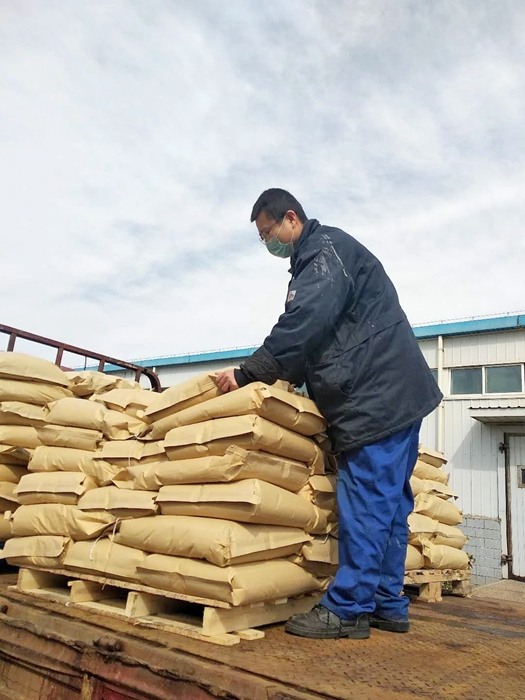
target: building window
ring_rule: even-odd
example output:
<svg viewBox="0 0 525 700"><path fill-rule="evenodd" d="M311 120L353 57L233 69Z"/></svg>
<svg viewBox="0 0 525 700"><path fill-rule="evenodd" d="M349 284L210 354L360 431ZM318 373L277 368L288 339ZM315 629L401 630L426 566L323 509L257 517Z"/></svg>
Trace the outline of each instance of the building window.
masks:
<svg viewBox="0 0 525 700"><path fill-rule="evenodd" d="M482 368L463 368L459 369L451 369L451 395L466 394L483 394L483 383Z"/></svg>
<svg viewBox="0 0 525 700"><path fill-rule="evenodd" d="M450 391L451 395L478 395L524 393L523 365L515 365L493 366L470 368L461 368L451 369L451 386Z"/></svg>
<svg viewBox="0 0 525 700"><path fill-rule="evenodd" d="M436 369L432 369L430 370L433 377L437 384L438 382L438 370Z"/></svg>
<svg viewBox="0 0 525 700"><path fill-rule="evenodd" d="M485 367L485 393L520 393L523 391L522 378L522 365L490 367Z"/></svg>

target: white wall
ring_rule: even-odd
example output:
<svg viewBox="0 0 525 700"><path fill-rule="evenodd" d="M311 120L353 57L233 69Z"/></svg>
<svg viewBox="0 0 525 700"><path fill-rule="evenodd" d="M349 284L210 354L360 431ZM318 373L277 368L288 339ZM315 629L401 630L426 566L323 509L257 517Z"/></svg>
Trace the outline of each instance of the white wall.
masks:
<svg viewBox="0 0 525 700"><path fill-rule="evenodd" d="M197 374L209 372L214 372L221 369L234 366L238 366L241 360L235 358L235 360L207 362L181 365L174 365L167 367L157 368L157 372L160 378L163 387L171 386L184 381Z"/></svg>
<svg viewBox="0 0 525 700"><path fill-rule="evenodd" d="M153 368L157 373L160 379L162 387L165 388L185 381L194 375L209 372L214 372L220 369L238 365L245 358L237 358L234 360L223 361L219 360L211 362L193 363L165 366ZM130 379L134 379L134 373L125 371L114 372L114 374ZM148 378L141 378L141 385L148 389L150 385Z"/></svg>
<svg viewBox="0 0 525 700"><path fill-rule="evenodd" d="M432 339L426 340L419 340L419 346L425 359L427 363L431 369L436 369L438 365L437 357L438 355L437 349L438 345L437 339Z"/></svg>
<svg viewBox="0 0 525 700"><path fill-rule="evenodd" d="M459 367L525 362L525 330L518 329L516 330L459 336L444 338L444 367Z"/></svg>
<svg viewBox="0 0 525 700"><path fill-rule="evenodd" d="M485 425L470 416L469 410L472 405L473 400L463 400L445 399L445 426L444 451L449 462L447 468L451 475L450 486L459 496L458 504L465 514L494 518L499 516L498 493L498 447L503 438L502 430L494 425Z"/></svg>
<svg viewBox="0 0 525 700"><path fill-rule="evenodd" d="M525 394L501 395L486 395L482 397L458 397L450 395L450 370L455 367L486 366L525 362L525 330L515 330L444 338L444 378L442 390L445 395L444 406L444 451L449 463L447 467L451 475L450 485L459 495L458 504L465 514L493 518L503 517L501 495L504 488L504 471L498 468L501 458L498 447L504 438L504 428L495 424L484 424L474 419L470 414L470 408L500 407L504 409L525 405Z"/></svg>

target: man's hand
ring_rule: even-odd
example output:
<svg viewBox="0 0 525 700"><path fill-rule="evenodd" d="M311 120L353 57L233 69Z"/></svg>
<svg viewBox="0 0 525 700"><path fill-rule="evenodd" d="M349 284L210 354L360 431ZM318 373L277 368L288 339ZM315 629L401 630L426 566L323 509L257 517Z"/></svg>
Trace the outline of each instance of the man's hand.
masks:
<svg viewBox="0 0 525 700"><path fill-rule="evenodd" d="M234 373L235 368L227 368L226 370L220 371L216 373L216 379L218 387L224 392L229 392L234 390L239 389L239 387L236 381Z"/></svg>

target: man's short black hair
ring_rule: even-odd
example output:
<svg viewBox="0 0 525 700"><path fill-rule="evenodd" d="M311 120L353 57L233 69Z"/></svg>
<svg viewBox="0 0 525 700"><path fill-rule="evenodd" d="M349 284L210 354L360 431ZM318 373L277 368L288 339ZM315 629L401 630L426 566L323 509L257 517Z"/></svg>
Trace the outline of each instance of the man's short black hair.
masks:
<svg viewBox="0 0 525 700"><path fill-rule="evenodd" d="M287 211L291 210L295 212L302 224L307 221L307 217L302 206L294 196L284 189L276 188L272 188L263 192L259 197L253 207L250 219L252 223L262 211L269 217L280 223L283 219Z"/></svg>

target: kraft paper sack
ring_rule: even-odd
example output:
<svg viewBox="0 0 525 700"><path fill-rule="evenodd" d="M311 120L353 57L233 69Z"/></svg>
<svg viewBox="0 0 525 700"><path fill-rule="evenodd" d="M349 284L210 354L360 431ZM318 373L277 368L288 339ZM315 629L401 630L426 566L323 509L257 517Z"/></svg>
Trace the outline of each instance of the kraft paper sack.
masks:
<svg viewBox="0 0 525 700"><path fill-rule="evenodd" d="M0 482L7 482L17 484L23 475L28 474L28 470L24 467L19 466L15 465L5 464L0 463Z"/></svg>
<svg viewBox="0 0 525 700"><path fill-rule="evenodd" d="M138 417L119 411L106 409L104 423L102 429L105 436L113 440L127 440L142 433L147 427L146 423Z"/></svg>
<svg viewBox="0 0 525 700"><path fill-rule="evenodd" d="M80 428L97 431L102 431L106 412L104 406L97 403L76 398L65 398L48 404L44 410L46 422L56 425Z"/></svg>
<svg viewBox="0 0 525 700"><path fill-rule="evenodd" d="M101 372L91 371L87 370L85 371L69 371L65 372L68 382L69 389L78 397L88 397L94 394L111 390L117 386L118 378Z"/></svg>
<svg viewBox="0 0 525 700"><path fill-rule="evenodd" d="M258 415L274 423L306 436L312 436L325 430L327 425L314 402L309 399L259 382L255 382L234 391L189 408L155 422L151 427L149 433L153 439L163 438L171 429L219 418L247 415Z"/></svg>
<svg viewBox="0 0 525 700"><path fill-rule="evenodd" d="M15 491L17 484L9 482L0 482L0 515L6 512L15 510L19 504L17 495Z"/></svg>
<svg viewBox="0 0 525 700"><path fill-rule="evenodd" d="M409 534L409 542L416 546L421 547L424 540L429 540L435 544L441 544L461 549L468 540L459 528L442 523L419 513L412 513L408 516Z"/></svg>
<svg viewBox="0 0 525 700"><path fill-rule="evenodd" d="M33 472L47 472L60 471L81 472L89 476L100 486L109 485L121 468L110 464L101 459L97 459L97 453L89 451L79 450L71 448L42 446L36 448L29 462L28 469Z"/></svg>
<svg viewBox="0 0 525 700"><path fill-rule="evenodd" d="M66 447L90 451L95 451L103 437L102 432L96 430L74 427L47 424L36 429L41 444L49 446L62 447Z"/></svg>
<svg viewBox="0 0 525 700"><path fill-rule="evenodd" d="M195 405L216 397L222 394L216 383L214 375L205 373L191 378L180 384L171 387L156 396L155 402L153 400L145 411L146 419L150 422L157 421L167 416Z"/></svg>
<svg viewBox="0 0 525 700"><path fill-rule="evenodd" d="M301 594L319 589L322 585L315 577L304 569L289 561L280 559L263 562L240 564L236 566L219 567L207 562L158 554L151 554L137 568L141 584L182 594L227 602L235 606L277 599Z"/></svg>
<svg viewBox="0 0 525 700"><path fill-rule="evenodd" d="M0 464L7 464L23 466L27 465L31 455L30 451L24 448L16 446L4 445L0 444Z"/></svg>
<svg viewBox="0 0 525 700"><path fill-rule="evenodd" d="M302 462L313 468L319 463L324 464L324 456L317 444L309 438L297 434L285 428L276 425L258 416L248 415L239 417L221 418L193 425L176 428L168 433L164 441L164 449L171 460L189 459L211 455L224 455L230 444L249 450L261 450L280 456Z"/></svg>
<svg viewBox="0 0 525 700"><path fill-rule="evenodd" d="M140 464L146 464L160 461L168 459L164 447L164 441L156 441L152 442L143 443L142 455L140 459Z"/></svg>
<svg viewBox="0 0 525 700"><path fill-rule="evenodd" d="M46 360L22 353L14 352L0 352L0 377L4 377L10 379L20 379L47 383L67 387L68 385L68 380L64 372L56 365Z"/></svg>
<svg viewBox="0 0 525 700"><path fill-rule="evenodd" d="M44 406L49 402L72 396L72 394L69 390L62 386L17 380L5 379L0 378L0 401L16 401Z"/></svg>
<svg viewBox="0 0 525 700"><path fill-rule="evenodd" d="M45 420L44 408L33 404L14 401L4 401L0 403L0 425L12 425L33 426L43 424Z"/></svg>
<svg viewBox="0 0 525 700"><path fill-rule="evenodd" d="M423 542L423 554L426 568L441 569L467 569L469 565L469 559L467 553L455 548L448 546L435 544L429 541Z"/></svg>
<svg viewBox="0 0 525 700"><path fill-rule="evenodd" d="M407 519L409 530L409 541L412 536L418 536L422 535L430 539L436 531L439 524L439 522L428 516L412 512Z"/></svg>
<svg viewBox="0 0 525 700"><path fill-rule="evenodd" d="M223 484L187 485L165 486L160 489L156 501L163 515L182 515L207 517L269 525L279 525L302 528L311 533L324 533L328 527L325 513L301 497L274 485L257 479L247 479L242 481Z"/></svg>
<svg viewBox="0 0 525 700"><path fill-rule="evenodd" d="M414 497L422 493L427 493L446 500L454 498L454 500L458 496L446 485L442 483L425 479L421 479L416 476L412 476L410 479L410 483Z"/></svg>
<svg viewBox="0 0 525 700"><path fill-rule="evenodd" d="M228 448L223 456L214 456L191 459L153 463L138 472L133 480L136 488L147 490L158 490L162 485L232 482L252 478L257 478L293 492L298 491L306 483L311 471L302 463L262 452L245 450L233 446Z"/></svg>
<svg viewBox="0 0 525 700"><path fill-rule="evenodd" d="M106 408L121 412L125 412L132 416L142 418L146 409L158 399L159 393L143 389L114 389L94 396L92 400L104 404Z"/></svg>
<svg viewBox="0 0 525 700"><path fill-rule="evenodd" d="M244 524L225 520L180 516L160 516L122 521L118 532L114 538L115 542L149 552L204 560L221 567L248 562L287 557L300 552L303 544L311 539L305 532L298 528Z"/></svg>
<svg viewBox="0 0 525 700"><path fill-rule="evenodd" d="M111 484L121 489L153 491L158 491L159 486L148 487L142 479L143 474L152 466L156 466L157 462L150 465L147 464L143 465L140 464L122 468L114 467L119 470L112 480ZM139 483L144 484L144 489L139 484Z"/></svg>
<svg viewBox="0 0 525 700"><path fill-rule="evenodd" d="M113 465L123 467L137 465L141 459L144 451L145 443L132 439L127 441L110 441L103 443L101 449L96 453L95 457L103 460Z"/></svg>
<svg viewBox="0 0 525 700"><path fill-rule="evenodd" d="M109 513L101 511L97 512L85 512L74 506L59 504L46 504L42 505L21 505L12 516L12 535L19 537L41 535L60 535L68 537L74 540L87 540L97 537L115 523L116 518Z"/></svg>
<svg viewBox="0 0 525 700"><path fill-rule="evenodd" d="M423 447L425 446L420 445L418 458L422 461L427 463L437 468L441 467L448 462L447 461L442 453Z"/></svg>
<svg viewBox="0 0 525 700"><path fill-rule="evenodd" d="M0 542L4 542L12 537L11 523L11 519L7 517L4 517L4 514L0 513Z"/></svg>
<svg viewBox="0 0 525 700"><path fill-rule="evenodd" d="M337 571L339 561L338 552L338 543L336 539L326 536L316 536L309 542L304 545L301 552L301 556L293 559L294 563L296 563L309 571L318 578L333 577Z"/></svg>
<svg viewBox="0 0 525 700"><path fill-rule="evenodd" d="M140 550L114 543L109 538L105 537L94 541L75 542L71 545L64 559L64 568L80 570L104 577L138 581L137 566L145 561L147 555Z"/></svg>
<svg viewBox="0 0 525 700"><path fill-rule="evenodd" d="M461 550L469 539L463 534L459 528L442 523L438 523L439 528L435 533L431 534L422 533L417 535L409 535L409 543L419 548L421 548L426 541L430 541L433 545L442 545ZM444 527L448 530L443 531Z"/></svg>
<svg viewBox="0 0 525 700"><path fill-rule="evenodd" d="M334 512L337 511L337 475L332 474L328 475L314 475L309 477L308 481L299 492L299 494L322 509Z"/></svg>
<svg viewBox="0 0 525 700"><path fill-rule="evenodd" d="M312 540L305 544L302 549L302 555L307 561L324 563L337 566L339 562L338 555L338 545L337 541L330 537L322 536L324 537L317 536L310 539Z"/></svg>
<svg viewBox="0 0 525 700"><path fill-rule="evenodd" d="M413 472L413 476L423 479L440 482L447 485L449 481L449 474L444 471L443 469L435 467L421 460L417 460Z"/></svg>
<svg viewBox="0 0 525 700"><path fill-rule="evenodd" d="M408 543L405 564L405 571L410 571L422 569L424 568L425 562L422 552L418 548Z"/></svg>
<svg viewBox="0 0 525 700"><path fill-rule="evenodd" d="M431 542L436 545L446 545L461 550L468 540L468 539L459 528L442 523L438 523L436 531L431 539Z"/></svg>
<svg viewBox="0 0 525 700"><path fill-rule="evenodd" d="M157 513L157 506L155 500L158 494L155 492L121 489L114 486L106 486L85 493L79 501L78 506L80 509L88 511L93 510L97 511L104 510L119 518L140 518Z"/></svg>
<svg viewBox="0 0 525 700"><path fill-rule="evenodd" d="M125 467L141 464L145 464L167 460L167 456L164 450L164 441L144 442L134 439L128 440L110 441L104 442L96 456L116 466Z"/></svg>
<svg viewBox="0 0 525 700"><path fill-rule="evenodd" d="M31 426L11 425L0 425L0 442L6 445L31 449L43 444L40 439L39 435L36 428Z"/></svg>
<svg viewBox="0 0 525 700"><path fill-rule="evenodd" d="M67 448L43 446L38 446L34 451L29 460L28 469L33 472L43 472L66 471L79 472L83 463L88 460L94 461L92 452Z"/></svg>
<svg viewBox="0 0 525 700"><path fill-rule="evenodd" d="M38 566L46 568L62 568L64 557L71 542L70 538L59 536L33 536L29 537L10 538L5 544L3 550L0 550L0 559L5 558L10 565L22 567L25 566Z"/></svg>
<svg viewBox="0 0 525 700"><path fill-rule="evenodd" d="M90 397L95 394L106 392L116 388L123 389L141 389L140 384L134 381L111 375L101 372L85 370L86 371L71 371L65 372L69 383L69 388L76 396L83 397Z"/></svg>
<svg viewBox="0 0 525 700"><path fill-rule="evenodd" d="M81 466L81 471L85 474L89 476L101 487L111 485L116 475L120 470L120 468L105 462L106 461L96 459L91 462L86 461L86 463Z"/></svg>
<svg viewBox="0 0 525 700"><path fill-rule="evenodd" d="M97 487L96 483L89 477L82 473L68 472L60 472L40 473L36 472L23 476L19 483L14 489L19 503L23 505L28 505L50 503L60 503L66 505L76 505L81 496L88 491Z"/></svg>
<svg viewBox="0 0 525 700"><path fill-rule="evenodd" d="M442 523L450 525L458 525L462 520L462 514L455 504L429 494L419 494L415 499L414 512L423 514Z"/></svg>

